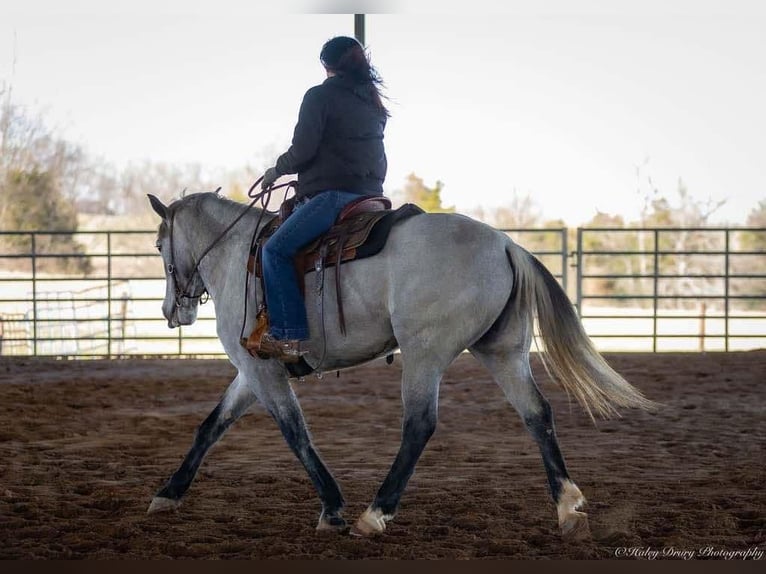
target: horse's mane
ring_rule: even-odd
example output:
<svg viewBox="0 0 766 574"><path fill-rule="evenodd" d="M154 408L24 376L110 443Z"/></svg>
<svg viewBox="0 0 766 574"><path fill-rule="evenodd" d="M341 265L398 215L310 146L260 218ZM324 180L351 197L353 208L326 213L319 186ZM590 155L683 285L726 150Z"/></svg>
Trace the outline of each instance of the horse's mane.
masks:
<svg viewBox="0 0 766 574"><path fill-rule="evenodd" d="M245 204L233 200L213 192L197 192L179 198L174 200L169 204L169 208L175 211L182 209L192 209L201 211L214 201L219 205L235 208L244 208Z"/></svg>
<svg viewBox="0 0 766 574"><path fill-rule="evenodd" d="M208 217L219 224L227 225L248 208L248 204L228 198L213 192L200 192L187 195L172 202L169 206L171 213L177 213L182 210L191 212L196 217ZM242 219L247 220L257 218L261 209L254 206L249 209L250 213L246 214Z"/></svg>

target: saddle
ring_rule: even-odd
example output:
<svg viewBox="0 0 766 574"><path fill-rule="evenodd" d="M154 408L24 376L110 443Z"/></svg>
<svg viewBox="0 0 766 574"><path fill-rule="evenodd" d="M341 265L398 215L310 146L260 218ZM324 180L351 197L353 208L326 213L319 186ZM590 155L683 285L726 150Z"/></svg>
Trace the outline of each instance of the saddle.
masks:
<svg viewBox="0 0 766 574"><path fill-rule="evenodd" d="M299 277L315 270L321 259L323 267L336 266L340 263L356 259L356 251L368 238L373 227L385 216L392 212L390 199L380 196L365 196L348 204L338 216L334 225L324 234L303 248L295 257L295 266ZM250 254L247 271L262 279L262 246L277 230L292 212L292 204L285 201L278 217L271 220L264 228L255 246L255 252Z"/></svg>
<svg viewBox="0 0 766 574"><path fill-rule="evenodd" d="M343 309L341 286L341 268L344 263L373 256L381 251L394 224L424 211L414 204L406 204L395 210L391 210L391 200L381 196L362 196L345 207L338 216L334 225L325 233L299 251L294 260L297 275L304 278L300 285L305 295L305 274L314 271L318 274L317 285L320 290L324 269L335 266L336 299L341 333L346 335L346 327ZM248 259L248 272L263 280L262 259L262 247L289 216L294 207L292 199L284 202L278 216L267 223L254 244ZM259 310L257 324L251 335L242 343L251 353L258 348L261 336L268 327L266 314Z"/></svg>

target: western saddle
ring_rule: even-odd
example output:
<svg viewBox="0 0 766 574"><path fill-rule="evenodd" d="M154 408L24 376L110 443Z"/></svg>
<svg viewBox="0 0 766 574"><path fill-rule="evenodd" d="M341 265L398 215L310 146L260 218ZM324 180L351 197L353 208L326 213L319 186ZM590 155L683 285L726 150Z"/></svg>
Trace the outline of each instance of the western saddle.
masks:
<svg viewBox="0 0 766 574"><path fill-rule="evenodd" d="M410 203L394 211L388 198L380 196L363 196L344 207L334 225L325 233L302 249L295 257L295 266L298 277L303 277L311 271L317 272L317 289L321 291L324 268L335 266L336 294L340 330L345 336L346 328L342 302L341 281L341 263L374 255L382 249L389 231L394 222L423 211ZM253 246L248 261L248 272L263 280L262 259L262 247L294 210L294 198L285 201L280 209L279 215L266 224ZM261 336L269 328L265 305L263 301L258 311L256 326L250 336L242 339L241 344L252 354L257 355ZM306 291L305 280L301 285L304 295ZM376 227L382 229L373 234Z"/></svg>

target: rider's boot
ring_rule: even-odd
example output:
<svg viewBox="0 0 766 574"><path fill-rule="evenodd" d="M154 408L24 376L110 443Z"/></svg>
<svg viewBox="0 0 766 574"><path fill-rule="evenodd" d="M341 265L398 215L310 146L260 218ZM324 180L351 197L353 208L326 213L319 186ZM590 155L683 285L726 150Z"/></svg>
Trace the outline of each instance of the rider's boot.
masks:
<svg viewBox="0 0 766 574"><path fill-rule="evenodd" d="M291 340L293 339L283 340L276 339L266 331L261 338L259 346L257 350L260 353L266 354L285 363L296 363L308 352L301 349L301 340Z"/></svg>

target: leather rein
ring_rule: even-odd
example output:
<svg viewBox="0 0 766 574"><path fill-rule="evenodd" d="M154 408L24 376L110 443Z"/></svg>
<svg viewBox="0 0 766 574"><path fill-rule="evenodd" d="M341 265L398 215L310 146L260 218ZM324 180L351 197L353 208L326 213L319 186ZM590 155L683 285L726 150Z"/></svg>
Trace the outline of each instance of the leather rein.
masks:
<svg viewBox="0 0 766 574"><path fill-rule="evenodd" d="M168 227L170 250L170 261L167 266L167 272L174 279L175 301L176 307L182 307L183 300L199 301L200 306L204 304L209 300L209 292L203 283L203 290L195 295L190 292L195 276L199 276L199 266L204 258L250 210L257 202L261 202L262 209L256 227L256 235L264 215L267 211L272 192L281 188L288 188L285 193L292 187L296 187L298 182L294 181L283 184L275 185L256 193L254 191L263 179L262 175L251 186L247 194L252 200L242 211L208 246L196 260L192 271L188 279L183 286L178 275L174 259L174 246L173 235L174 217L169 218ZM220 186L215 193L220 192Z"/></svg>

